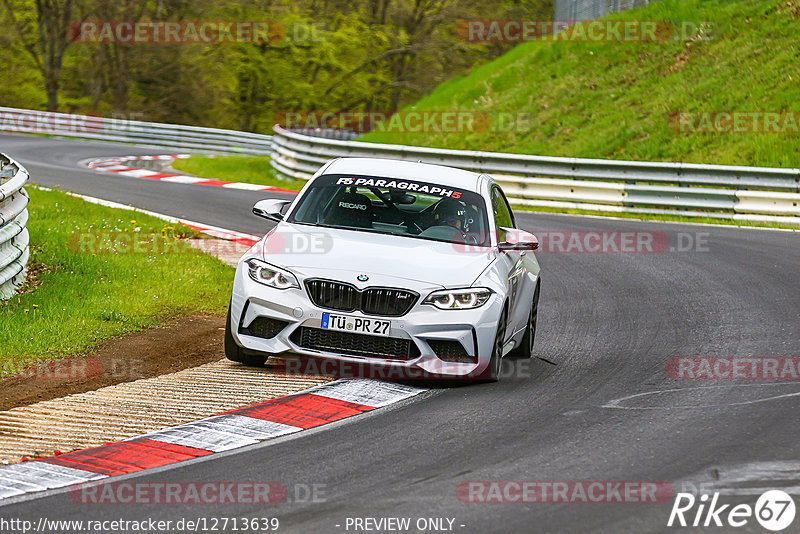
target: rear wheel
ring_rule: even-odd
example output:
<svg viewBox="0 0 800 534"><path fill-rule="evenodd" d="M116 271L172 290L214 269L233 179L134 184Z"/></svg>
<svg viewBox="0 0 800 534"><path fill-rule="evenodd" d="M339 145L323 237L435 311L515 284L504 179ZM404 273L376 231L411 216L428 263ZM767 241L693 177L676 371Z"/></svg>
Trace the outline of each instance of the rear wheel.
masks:
<svg viewBox="0 0 800 534"><path fill-rule="evenodd" d="M263 366L267 360L267 356L258 355L245 353L243 349L237 345L232 335L231 318L231 311L229 307L227 316L224 340L224 348L227 359L250 366L257 367Z"/></svg>
<svg viewBox="0 0 800 534"><path fill-rule="evenodd" d="M538 304L539 300L540 284L537 282L532 302L527 326L522 340L519 346L510 352L508 356L515 358L531 358L533 353L538 316Z"/></svg>

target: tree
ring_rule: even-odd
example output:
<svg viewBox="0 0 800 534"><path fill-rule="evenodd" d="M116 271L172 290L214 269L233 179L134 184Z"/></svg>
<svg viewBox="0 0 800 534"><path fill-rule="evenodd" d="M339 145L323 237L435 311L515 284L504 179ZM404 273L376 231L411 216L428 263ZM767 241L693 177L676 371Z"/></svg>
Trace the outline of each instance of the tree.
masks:
<svg viewBox="0 0 800 534"><path fill-rule="evenodd" d="M458 32L458 24L468 20L501 19L539 20L552 18L552 0L217 0L210 2L175 0L0 0L5 13L0 21L16 30L0 39L8 44L0 49L4 62L14 66L15 78L25 80L23 87L1 90L5 105L26 105L46 99L48 109L56 110L60 104L104 114L139 115L151 120L230 127L263 132L270 131L276 113L288 111L364 111L391 112L411 104L443 82L507 51L514 43L469 43ZM77 25L89 18L104 21L279 21L289 30L285 38L266 42L198 43L82 42L81 46L70 46L70 23ZM33 86L42 78L41 88Z"/></svg>
<svg viewBox="0 0 800 534"><path fill-rule="evenodd" d="M3 4L13 23L23 47L28 53L39 70L43 79L47 98L47 110L57 112L60 80L65 50L71 43L69 31L75 6L73 0L35 0L35 13L30 12L29 3L23 1L12 5L11 0L3 0Z"/></svg>

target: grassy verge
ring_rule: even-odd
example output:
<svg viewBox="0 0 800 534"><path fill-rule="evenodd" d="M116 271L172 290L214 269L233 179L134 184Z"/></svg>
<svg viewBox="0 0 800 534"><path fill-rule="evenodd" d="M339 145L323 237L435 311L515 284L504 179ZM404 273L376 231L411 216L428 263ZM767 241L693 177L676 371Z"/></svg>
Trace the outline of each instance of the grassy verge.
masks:
<svg viewBox="0 0 800 534"><path fill-rule="evenodd" d="M91 204L57 191L44 191L28 188L30 195L31 275L22 293L0 304L0 373L6 375L38 361L63 357L84 351L103 339L157 325L169 318L199 313L224 314L229 299L233 270L216 259L182 245L186 242L174 239L193 234L190 229L171 225L152 217ZM125 253L130 247L108 246L109 240L101 241L103 234L140 239L144 244L137 253ZM146 247L155 240L159 243L171 242L174 246Z"/></svg>
<svg viewBox="0 0 800 534"><path fill-rule="evenodd" d="M684 38L659 42L631 41L538 41L521 44L499 58L474 70L470 75L449 80L405 111L424 112L474 112L475 126L440 132L403 132L389 124L361 137L360 141L555 156L650 161L668 161L800 168L800 127L790 119L800 114L800 77L795 48L785 46L800 34L800 11L797 4L778 0L662 0L641 8L604 17L613 20L669 21L693 29ZM728 112L783 113L778 125L786 131L767 133L762 119L745 119L740 132L695 132L709 125L700 118ZM662 215L518 207L525 210L748 226L797 228L790 225ZM692 119L681 129L681 116Z"/></svg>
<svg viewBox="0 0 800 534"><path fill-rule="evenodd" d="M492 121L488 128L439 133L373 132L361 138L366 141L557 156L788 167L800 167L800 133L787 127L786 133L764 133L745 121L742 133L681 133L678 113L759 112L800 112L800 68L797 61L797 37L800 33L800 13L797 4L783 0L663 0L638 9L608 16L609 20L692 21L695 28L687 38L665 42L564 41L523 43L494 61L475 69L469 76L450 79L410 109L420 111L471 111L488 114ZM703 125L699 119L689 125ZM505 118L503 125L493 119Z"/></svg>
<svg viewBox="0 0 800 534"><path fill-rule="evenodd" d="M191 158L174 160L172 166L177 170L199 177L241 182L278 187L291 190L300 190L306 181L279 178L270 163L270 158L266 156L192 156Z"/></svg>

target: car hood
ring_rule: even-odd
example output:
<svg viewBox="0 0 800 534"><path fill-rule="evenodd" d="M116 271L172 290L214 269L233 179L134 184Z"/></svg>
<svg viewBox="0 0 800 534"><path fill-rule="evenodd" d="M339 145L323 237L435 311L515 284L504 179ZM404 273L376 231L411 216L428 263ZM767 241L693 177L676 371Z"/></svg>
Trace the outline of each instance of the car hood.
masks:
<svg viewBox="0 0 800 534"><path fill-rule="evenodd" d="M496 258L496 253L490 248L467 247L456 244L399 236L285 223L281 223L262 240L262 256L265 261L274 265L287 268L304 278L322 278L342 280L360 287L381 285L395 286L401 281L406 281L408 286L420 289L469 287L476 279ZM370 279L366 282L356 280L359 275L367 275Z"/></svg>

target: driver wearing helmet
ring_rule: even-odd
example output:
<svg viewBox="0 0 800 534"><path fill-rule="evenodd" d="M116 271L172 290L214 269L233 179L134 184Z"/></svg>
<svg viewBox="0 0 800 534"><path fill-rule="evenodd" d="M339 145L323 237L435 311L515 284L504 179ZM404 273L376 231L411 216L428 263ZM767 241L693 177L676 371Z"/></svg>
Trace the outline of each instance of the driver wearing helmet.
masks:
<svg viewBox="0 0 800 534"><path fill-rule="evenodd" d="M436 225L443 225L450 226L458 230L463 234L466 226L466 208L459 202L453 199L445 198L437 203L433 211L434 220Z"/></svg>

